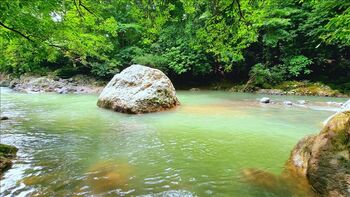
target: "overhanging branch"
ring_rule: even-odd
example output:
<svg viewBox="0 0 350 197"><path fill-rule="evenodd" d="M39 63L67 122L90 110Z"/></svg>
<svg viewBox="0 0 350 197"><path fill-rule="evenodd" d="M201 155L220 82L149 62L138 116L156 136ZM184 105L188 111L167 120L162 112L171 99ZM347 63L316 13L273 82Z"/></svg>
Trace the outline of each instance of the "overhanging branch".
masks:
<svg viewBox="0 0 350 197"><path fill-rule="evenodd" d="M16 33L29 41L33 42L33 41L30 37L19 31L13 28L6 25L0 21L0 26L4 27L4 28Z"/></svg>

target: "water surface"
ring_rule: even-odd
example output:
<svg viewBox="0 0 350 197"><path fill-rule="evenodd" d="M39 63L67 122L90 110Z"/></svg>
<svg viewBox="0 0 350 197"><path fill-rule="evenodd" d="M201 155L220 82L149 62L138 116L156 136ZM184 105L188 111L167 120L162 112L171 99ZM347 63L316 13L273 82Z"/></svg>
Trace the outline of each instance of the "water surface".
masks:
<svg viewBox="0 0 350 197"><path fill-rule="evenodd" d="M92 196L260 196L277 196L281 195L250 185L242 179L241 171L247 168L257 168L276 174L282 173L283 166L296 142L306 135L318 132L321 127L321 122L333 113L331 108L307 107L292 107L276 104L260 104L256 101L263 95L210 91L193 92L179 91L178 96L182 106L166 112L140 115L128 115L100 109L96 105L97 95L80 95L74 94L64 95L44 93L40 94L21 94L2 87L1 92L1 109L2 115L10 116L10 120L1 122L1 142L19 147L18 158L14 163L13 168L6 173L0 183L0 196ZM313 102L335 101L342 102L347 99L334 98L274 96L274 100L291 100L306 99ZM292 193L284 193L283 196L292 196Z"/></svg>

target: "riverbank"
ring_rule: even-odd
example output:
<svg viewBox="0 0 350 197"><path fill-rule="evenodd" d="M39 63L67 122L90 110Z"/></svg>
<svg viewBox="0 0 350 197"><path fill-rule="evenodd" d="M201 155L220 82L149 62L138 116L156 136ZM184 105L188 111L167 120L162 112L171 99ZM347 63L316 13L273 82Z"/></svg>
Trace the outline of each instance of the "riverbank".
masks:
<svg viewBox="0 0 350 197"><path fill-rule="evenodd" d="M54 92L62 94L71 93L100 93L108 81L98 79L84 75L78 75L65 79L52 75L43 76L33 75L24 75L18 78L3 74L0 74L0 86L9 87L15 91L31 93L36 92ZM285 95L308 96L338 97L350 97L350 93L342 93L338 90L333 89L329 86L318 82L300 81L287 81L268 89L265 89L257 87L237 84L229 82L219 82L204 86L186 87L188 86L177 87L175 83L176 89L193 91L210 90L221 90L233 92L243 92L256 93L270 95Z"/></svg>
<svg viewBox="0 0 350 197"><path fill-rule="evenodd" d="M77 75L73 77L66 79L60 78L56 76L52 75L44 76L22 75L21 77L15 78L8 75L0 74L0 86L8 87L16 91L21 92L31 93L40 92L55 92L60 94L73 93L100 93L107 82L99 80L88 76L82 75Z"/></svg>

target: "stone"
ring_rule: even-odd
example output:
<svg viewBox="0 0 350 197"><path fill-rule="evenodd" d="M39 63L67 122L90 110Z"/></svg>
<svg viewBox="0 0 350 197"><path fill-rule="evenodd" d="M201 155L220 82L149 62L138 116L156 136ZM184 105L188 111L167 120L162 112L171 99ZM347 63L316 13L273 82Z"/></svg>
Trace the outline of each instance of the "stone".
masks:
<svg viewBox="0 0 350 197"><path fill-rule="evenodd" d="M344 104L342 103L332 101L328 101L327 103L326 101L327 104L333 106L340 107Z"/></svg>
<svg viewBox="0 0 350 197"><path fill-rule="evenodd" d="M330 118L330 119L318 135L308 136L300 141L293 150L289 159L286 165L290 171L293 171L307 179L315 191L322 196L334 197L338 196L342 197L350 196L350 161L349 157L350 151L350 110L346 111L340 111Z"/></svg>
<svg viewBox="0 0 350 197"><path fill-rule="evenodd" d="M290 106L294 104L290 101L284 101L283 104L285 105L289 105Z"/></svg>
<svg viewBox="0 0 350 197"><path fill-rule="evenodd" d="M121 73L115 75L103 90L98 99L97 105L100 107L105 108L124 113L136 114L163 111L179 105L179 102L176 96L175 88L168 77L164 73L159 70L140 65L133 65L123 70Z"/></svg>
<svg viewBox="0 0 350 197"><path fill-rule="evenodd" d="M270 103L270 98L266 97L264 97L260 99L260 103Z"/></svg>
<svg viewBox="0 0 350 197"><path fill-rule="evenodd" d="M12 166L12 159L14 159L18 150L16 147L10 145L0 144L0 176L1 176L3 172L4 172Z"/></svg>
<svg viewBox="0 0 350 197"><path fill-rule="evenodd" d="M1 115L0 120L8 120L10 118L6 116L2 116Z"/></svg>
<svg viewBox="0 0 350 197"><path fill-rule="evenodd" d="M198 88L190 88L189 91L200 91L200 89Z"/></svg>
<svg viewBox="0 0 350 197"><path fill-rule="evenodd" d="M259 89L257 92L257 93L262 94L277 95L285 95L285 92L283 90L277 89Z"/></svg>
<svg viewBox="0 0 350 197"><path fill-rule="evenodd" d="M297 104L304 105L307 103L306 100L298 100L297 102L299 103Z"/></svg>

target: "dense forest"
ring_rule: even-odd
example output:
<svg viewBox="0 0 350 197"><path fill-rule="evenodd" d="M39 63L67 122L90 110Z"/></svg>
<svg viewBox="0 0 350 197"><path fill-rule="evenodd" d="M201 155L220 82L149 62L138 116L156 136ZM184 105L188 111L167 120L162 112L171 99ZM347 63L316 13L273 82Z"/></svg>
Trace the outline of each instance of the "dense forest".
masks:
<svg viewBox="0 0 350 197"><path fill-rule="evenodd" d="M0 4L0 38L1 42L0 59L0 71L20 75L24 73L37 73L41 74L52 73L64 78L77 74L85 74L107 79L129 65L137 63L157 68L165 72L173 79L207 81L227 80L240 83L250 83L260 87L269 87L287 80L302 80L319 81L339 87L343 91L350 91L350 0L170 0L28 0L2 0Z"/></svg>

